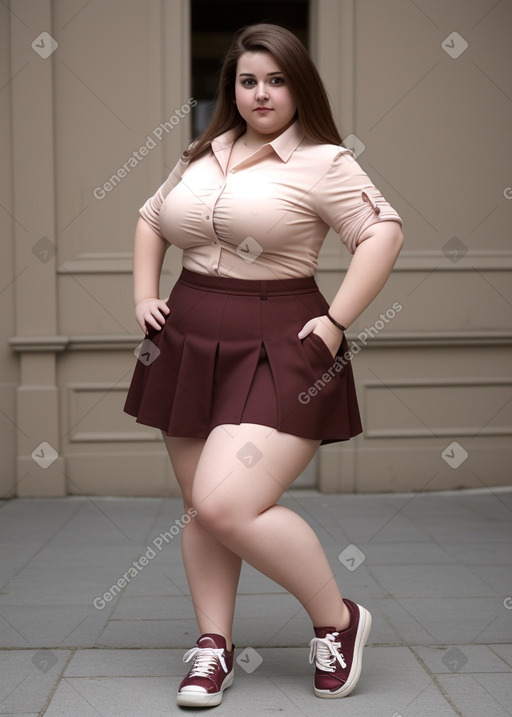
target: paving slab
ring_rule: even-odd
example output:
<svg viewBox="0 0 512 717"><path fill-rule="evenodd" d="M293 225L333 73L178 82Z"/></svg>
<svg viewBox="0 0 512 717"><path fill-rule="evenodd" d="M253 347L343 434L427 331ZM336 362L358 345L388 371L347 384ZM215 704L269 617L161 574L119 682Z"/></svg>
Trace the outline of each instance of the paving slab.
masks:
<svg viewBox="0 0 512 717"><path fill-rule="evenodd" d="M512 713L512 681L509 674L459 674L439 676L438 680L440 685L452 702L456 704L462 715L470 717L475 716L509 717Z"/></svg>
<svg viewBox="0 0 512 717"><path fill-rule="evenodd" d="M503 598L512 596L512 568L508 565L500 565L487 564L483 565L469 565L472 572L491 587L492 587L496 594Z"/></svg>
<svg viewBox="0 0 512 717"><path fill-rule="evenodd" d="M370 543L362 543L358 546L365 555L365 561L367 566L377 565L381 566L386 565L429 565L452 564L459 562L457 558L441 546L428 541L407 543L401 542L384 542L378 538Z"/></svg>
<svg viewBox="0 0 512 717"><path fill-rule="evenodd" d="M512 667L512 644L493 644L489 645L490 649L504 660L508 665Z"/></svg>
<svg viewBox="0 0 512 717"><path fill-rule="evenodd" d="M129 583L123 591L123 595L136 597L135 596L147 597L156 596L176 596L189 594L188 584L184 568L181 561L176 563L177 567L173 567L172 570L160 564L152 564L152 562L145 566L131 579ZM123 572L130 566L122 566L123 570L119 570L116 579L122 576Z"/></svg>
<svg viewBox="0 0 512 717"><path fill-rule="evenodd" d="M28 714L33 713L40 714L61 677L72 652L65 650L54 650L42 649L40 650L18 650L0 651L0 714Z"/></svg>
<svg viewBox="0 0 512 717"><path fill-rule="evenodd" d="M196 620L192 617L186 620L182 619L178 620L110 620L103 631L96 640L97 647L116 648L167 648L171 646L193 646L198 638Z"/></svg>
<svg viewBox="0 0 512 717"><path fill-rule="evenodd" d="M100 613L91 606L84 606L79 604L41 605L1 606L0 611L2 630L0 636L2 648L17 648L43 647L55 648L80 646L93 647L109 620L109 615L105 613Z"/></svg>
<svg viewBox="0 0 512 717"><path fill-rule="evenodd" d="M511 666L487 645L453 645L449 646L428 647L420 646L411 648L424 664L429 672L434 674L473 673L508 673L512 672Z"/></svg>
<svg viewBox="0 0 512 717"><path fill-rule="evenodd" d="M510 611L505 610L501 596L494 598L490 597L426 598L406 598L380 602L387 605L387 617L403 637L407 644L483 644L506 642L512 642L511 618ZM431 637L418 640L411 639L414 633L406 616L408 616Z"/></svg>
<svg viewBox="0 0 512 717"><path fill-rule="evenodd" d="M390 595L394 595L397 599L414 597L429 598L439 597L444 598L463 597L469 595L476 597L490 597L496 594L495 590L474 574L468 567L458 564L452 564L430 565L427 571L423 565L406 565L371 566L371 575Z"/></svg>
<svg viewBox="0 0 512 717"><path fill-rule="evenodd" d="M182 676L185 665L182 658L185 651L176 649L82 649L75 652L65 668L64 677L165 677L169 678Z"/></svg>
<svg viewBox="0 0 512 717"><path fill-rule="evenodd" d="M165 717L177 713L176 700L168 678L160 677L68 678L64 677L60 682L50 704L44 713L44 717L69 717L74 714L83 717L142 717L140 716Z"/></svg>
<svg viewBox="0 0 512 717"><path fill-rule="evenodd" d="M512 563L512 558L511 541L501 540L497 542L478 542L474 541L455 542L453 541L445 543L444 548L445 552L453 559L460 563L468 565L503 565L509 568Z"/></svg>
<svg viewBox="0 0 512 717"><path fill-rule="evenodd" d="M111 620L147 620L190 619L195 615L192 601L190 596L152 596L154 597L123 596L117 603L111 616Z"/></svg>
<svg viewBox="0 0 512 717"><path fill-rule="evenodd" d="M92 606L94 598L108 590L112 584L118 580L131 565L131 561L123 565L92 565L88 571L84 566L36 566L28 565L2 588L0 596L0 610L6 605L30 605L37 604L49 606L71 604L87 606Z"/></svg>

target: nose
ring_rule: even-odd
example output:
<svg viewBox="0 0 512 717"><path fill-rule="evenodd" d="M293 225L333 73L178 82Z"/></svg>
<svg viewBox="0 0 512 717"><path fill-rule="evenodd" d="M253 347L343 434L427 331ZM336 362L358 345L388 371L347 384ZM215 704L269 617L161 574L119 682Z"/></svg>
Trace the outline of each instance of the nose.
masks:
<svg viewBox="0 0 512 717"><path fill-rule="evenodd" d="M256 88L256 92L255 96L257 101L263 101L267 99L268 99L268 92L264 82L259 82Z"/></svg>

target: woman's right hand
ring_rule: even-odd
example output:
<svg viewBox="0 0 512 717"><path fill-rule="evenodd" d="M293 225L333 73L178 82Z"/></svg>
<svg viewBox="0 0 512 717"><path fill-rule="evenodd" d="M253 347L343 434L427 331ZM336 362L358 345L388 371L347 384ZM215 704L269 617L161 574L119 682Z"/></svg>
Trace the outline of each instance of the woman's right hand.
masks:
<svg viewBox="0 0 512 717"><path fill-rule="evenodd" d="M147 335L149 326L159 331L165 322L165 317L171 312L165 301L157 298L148 298L135 305L135 314L136 320L143 332Z"/></svg>

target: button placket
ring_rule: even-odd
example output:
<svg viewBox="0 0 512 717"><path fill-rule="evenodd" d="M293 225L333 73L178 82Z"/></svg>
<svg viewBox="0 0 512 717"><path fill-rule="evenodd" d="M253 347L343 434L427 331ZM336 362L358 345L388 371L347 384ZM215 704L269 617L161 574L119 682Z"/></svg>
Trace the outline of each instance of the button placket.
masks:
<svg viewBox="0 0 512 717"><path fill-rule="evenodd" d="M217 184L217 191L212 193L209 204L204 207L203 219L207 224L207 232L210 236L210 241L212 245L219 245L219 240L215 233L214 225L213 221L215 205L225 185L221 184Z"/></svg>
<svg viewBox="0 0 512 717"><path fill-rule="evenodd" d="M210 226L213 237L212 240L212 244L218 245L219 249L217 268L220 261L221 242L219 238L215 232L214 220L215 206L227 185L227 175L225 181L221 184L218 185L218 191L213 199L211 206L209 210L209 216L205 216L205 219L212 221Z"/></svg>

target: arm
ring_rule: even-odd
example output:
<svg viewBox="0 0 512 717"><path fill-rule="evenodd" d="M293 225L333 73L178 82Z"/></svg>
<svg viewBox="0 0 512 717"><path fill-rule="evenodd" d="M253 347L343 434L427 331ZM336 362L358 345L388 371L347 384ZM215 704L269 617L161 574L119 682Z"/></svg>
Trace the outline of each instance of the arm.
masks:
<svg viewBox="0 0 512 717"><path fill-rule="evenodd" d="M345 326L351 325L376 297L381 291L388 279L403 244L403 235L399 223L394 221L389 221L370 226L362 235L363 241L359 244L351 261L343 282L332 302L329 312L334 319Z"/></svg>
<svg viewBox="0 0 512 717"><path fill-rule="evenodd" d="M137 322L144 333L148 334L148 325L158 331L165 322L165 316L169 314L169 309L165 301L159 299L159 281L165 253L170 245L158 232L160 210L165 199L175 186L179 183L187 165L180 158L166 180L159 188L153 196L148 199L139 211L141 215L136 226L133 261L135 314Z"/></svg>
<svg viewBox="0 0 512 717"><path fill-rule="evenodd" d="M156 233L143 218L139 218L136 228L135 235L133 260L134 293L135 313L137 322L144 333L148 333L147 325L159 330L165 321L165 316L170 312L164 300L159 299L159 280L164 258L169 244Z"/></svg>
<svg viewBox="0 0 512 717"><path fill-rule="evenodd" d="M390 275L403 243L403 234L399 223L395 221L385 221L370 226L361 234L361 238L351 261L343 282L332 302L329 312L334 319L344 326L350 326L380 292ZM333 355L339 346L343 333L325 316L312 318L297 335L302 339L312 331L320 335L330 349Z"/></svg>

